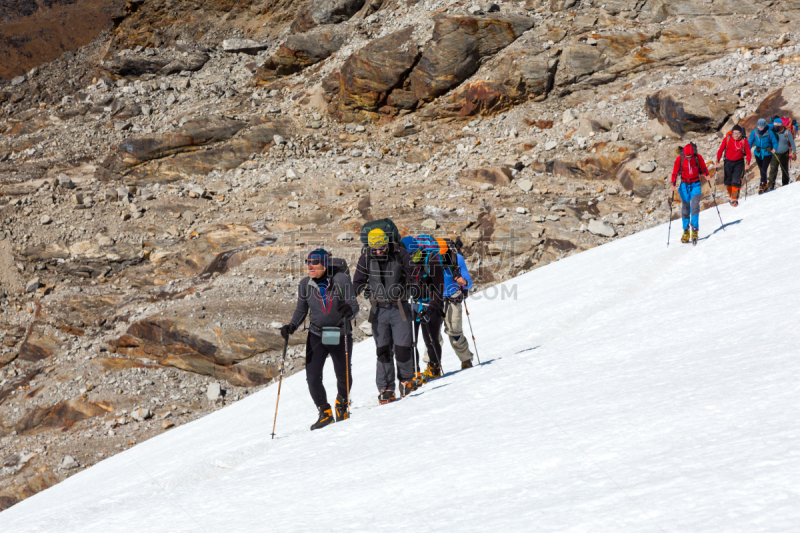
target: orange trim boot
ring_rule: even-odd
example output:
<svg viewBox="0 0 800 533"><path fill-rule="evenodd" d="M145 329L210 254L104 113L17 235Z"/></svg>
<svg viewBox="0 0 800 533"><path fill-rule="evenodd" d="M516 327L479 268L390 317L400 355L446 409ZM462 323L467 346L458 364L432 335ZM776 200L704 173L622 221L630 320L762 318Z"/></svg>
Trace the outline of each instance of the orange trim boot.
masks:
<svg viewBox="0 0 800 533"><path fill-rule="evenodd" d="M733 193L731 199L731 205L735 207L738 206L738 202L740 190L740 187L732 187Z"/></svg>

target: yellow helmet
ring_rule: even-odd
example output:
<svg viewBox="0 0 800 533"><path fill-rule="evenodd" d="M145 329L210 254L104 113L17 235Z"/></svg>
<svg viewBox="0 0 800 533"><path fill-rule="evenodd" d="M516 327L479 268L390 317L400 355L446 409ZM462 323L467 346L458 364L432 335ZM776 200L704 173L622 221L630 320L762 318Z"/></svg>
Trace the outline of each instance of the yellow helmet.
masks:
<svg viewBox="0 0 800 533"><path fill-rule="evenodd" d="M369 232L368 237L368 246L371 248L381 248L387 245L389 240L386 234L382 229L378 228L374 228Z"/></svg>

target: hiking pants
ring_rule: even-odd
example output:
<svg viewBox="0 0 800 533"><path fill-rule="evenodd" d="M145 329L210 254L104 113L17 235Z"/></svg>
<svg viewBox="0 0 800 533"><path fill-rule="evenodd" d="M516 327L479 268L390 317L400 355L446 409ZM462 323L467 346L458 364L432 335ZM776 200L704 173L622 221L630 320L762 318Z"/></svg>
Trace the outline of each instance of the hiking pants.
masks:
<svg viewBox="0 0 800 533"><path fill-rule="evenodd" d="M771 160L769 170L768 185L769 189L774 189L779 167L782 173L782 185L785 186L789 184L789 175L788 171L789 167L789 155L788 152L783 154L773 154Z"/></svg>
<svg viewBox="0 0 800 533"><path fill-rule="evenodd" d="M444 329L446 334L449 338L451 346L461 362L473 360L473 354L471 353L467 339L463 332L462 325L463 316L462 303L461 299L453 299L447 298L445 306Z"/></svg>
<svg viewBox="0 0 800 533"><path fill-rule="evenodd" d="M312 399L317 407L328 403L325 389L323 385L323 369L328 355L330 355L334 366L334 370L337 380L337 394L346 400L348 396L348 372L350 388L353 381L351 359L345 355L345 342L347 349L347 355L352 356L353 339L351 334L340 338L340 345L327 345L322 343L319 335L309 332L307 337L306 348L306 376L309 389Z"/></svg>
<svg viewBox="0 0 800 533"><path fill-rule="evenodd" d="M744 158L737 161L731 161L726 159L724 162L724 186L732 186L737 188L741 188L742 180L745 170L745 161Z"/></svg>
<svg viewBox="0 0 800 533"><path fill-rule="evenodd" d="M699 229L699 218L700 202L702 195L702 189L701 182L698 181L693 183L681 183L679 190L680 197L682 202L682 207L681 209L683 228L685 230L689 229L690 222L694 229Z"/></svg>
<svg viewBox="0 0 800 533"><path fill-rule="evenodd" d="M374 318L371 322L373 335L376 343L377 353L376 384L380 393L386 390L395 390L395 361L397 369L397 376L400 381L408 381L414 378L414 364L412 356L411 313L409 305L403 301L403 310L396 306L384 307L379 307L375 310Z"/></svg>
<svg viewBox="0 0 800 533"><path fill-rule="evenodd" d="M415 331L417 335L421 335L421 340L424 342L426 349L423 361L428 364L432 363L441 367L442 348L441 345L441 329L443 318L440 313L434 313L428 323L415 322Z"/></svg>
<svg viewBox="0 0 800 533"><path fill-rule="evenodd" d="M762 158L755 157L755 160L759 169L760 173L760 184L762 187L767 185L768 179L768 172L773 158L771 154Z"/></svg>

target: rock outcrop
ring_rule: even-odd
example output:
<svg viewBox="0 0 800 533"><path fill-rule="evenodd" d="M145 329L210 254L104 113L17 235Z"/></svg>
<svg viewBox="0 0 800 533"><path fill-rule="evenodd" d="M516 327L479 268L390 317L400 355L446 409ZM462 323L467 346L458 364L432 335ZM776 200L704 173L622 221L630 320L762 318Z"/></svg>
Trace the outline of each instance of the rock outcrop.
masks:
<svg viewBox="0 0 800 533"><path fill-rule="evenodd" d="M373 41L349 57L345 62L338 75L339 83L338 98L332 109L336 116L345 122L364 121L373 121L379 119L378 111L385 105L391 93L397 89L401 89L403 82L421 54L412 38L413 28L409 27Z"/></svg>
<svg viewBox="0 0 800 533"><path fill-rule="evenodd" d="M336 25L325 25L304 33L291 35L254 75L259 82L268 82L298 72L327 58L340 49L347 39L346 29Z"/></svg>
<svg viewBox="0 0 800 533"><path fill-rule="evenodd" d="M733 95L725 94L719 94L716 88L719 84L710 79L703 82L660 90L648 96L645 103L648 116L657 119L663 124L667 125L674 133L680 136L687 132L708 133L718 131L738 107L738 102Z"/></svg>
<svg viewBox="0 0 800 533"><path fill-rule="evenodd" d="M292 32L305 32L317 26L329 24L337 24L348 20L360 10L365 5L365 0L313 0L305 9L298 18L294 20L291 26Z"/></svg>

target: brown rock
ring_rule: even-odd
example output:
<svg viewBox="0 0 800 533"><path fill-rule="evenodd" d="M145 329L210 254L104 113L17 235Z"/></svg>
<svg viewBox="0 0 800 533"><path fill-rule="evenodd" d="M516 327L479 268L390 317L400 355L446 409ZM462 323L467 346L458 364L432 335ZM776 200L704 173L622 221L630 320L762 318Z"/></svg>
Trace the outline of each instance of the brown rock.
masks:
<svg viewBox="0 0 800 533"><path fill-rule="evenodd" d="M309 66L322 61L340 49L346 39L346 35L342 28L331 25L316 28L306 33L296 34L289 37L255 74L255 78L259 81L266 82L298 72Z"/></svg>
<svg viewBox="0 0 800 533"><path fill-rule="evenodd" d="M760 104L753 115L747 117L740 123L748 132L756 128L758 119L763 118L768 119L776 115L796 119L800 119L800 85L794 84L779 89L769 94Z"/></svg>
<svg viewBox="0 0 800 533"><path fill-rule="evenodd" d="M119 170L129 168L148 161L191 150L197 147L226 140L233 136L247 124L240 121L222 117L203 117L188 121L177 132L156 136L129 138L123 141L118 147L116 156L106 165Z"/></svg>
<svg viewBox="0 0 800 533"><path fill-rule="evenodd" d="M360 10L365 5L365 0L314 0L304 11L301 15L292 22L291 29L294 33L305 32L316 26L326 24L336 24L348 20Z"/></svg>
<svg viewBox="0 0 800 533"><path fill-rule="evenodd" d="M373 41L350 56L344 63L339 76L340 86L338 99L334 112L342 120L347 122L377 120L377 110L384 105L391 91L400 85L406 74L414 64L420 55L412 38L413 27L406 28Z"/></svg>
<svg viewBox="0 0 800 533"><path fill-rule="evenodd" d="M458 179L464 183L472 186L479 187L484 184L490 184L497 187L508 186L511 182L512 173L509 168L503 167L498 169L490 168L464 169L458 173Z"/></svg>
<svg viewBox="0 0 800 533"><path fill-rule="evenodd" d="M435 24L432 38L427 45L418 64L410 75L410 89L418 100L428 102L445 93L465 80L475 72L483 59L495 54L513 42L524 32L533 26L532 19L520 16L493 16L491 17L455 17L438 19Z"/></svg>
<svg viewBox="0 0 800 533"><path fill-rule="evenodd" d="M227 380L236 386L248 386L268 383L274 376L277 369L269 366L247 368L236 364L259 353L280 348L283 342L276 333L263 331L208 328L207 324L184 317L175 321L155 317L136 322L129 327L127 333L117 341L117 351L132 357L147 357L162 365L175 367L180 369Z"/></svg>
<svg viewBox="0 0 800 533"><path fill-rule="evenodd" d="M36 327L24 343L20 346L18 358L27 361L34 362L49 358L60 349L62 342L55 337L46 334Z"/></svg>
<svg viewBox="0 0 800 533"><path fill-rule="evenodd" d="M646 100L646 110L649 117L658 119L660 123L667 125L676 135L682 135L687 132L695 132L706 133L718 131L736 109L738 102L733 98L726 95L703 94L698 86L687 85L662 89L648 96Z"/></svg>
<svg viewBox="0 0 800 533"><path fill-rule="evenodd" d="M92 417L102 416L112 409L104 405L78 400L72 400L56 404L50 407L36 407L25 413L13 427L18 434L37 433L43 430L55 428L69 429L77 422Z"/></svg>
<svg viewBox="0 0 800 533"><path fill-rule="evenodd" d="M604 143L593 145L596 152L582 157L579 153L575 159L566 157L545 162L535 162L531 167L538 172L551 172L556 175L578 179L615 179L617 171L622 164L634 156L640 145L627 142Z"/></svg>

